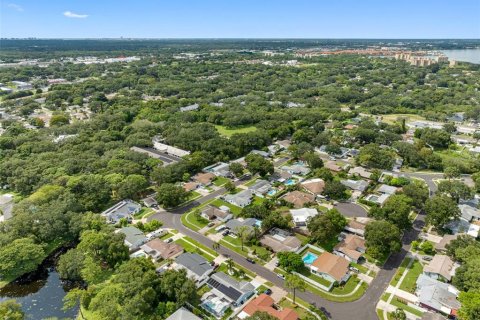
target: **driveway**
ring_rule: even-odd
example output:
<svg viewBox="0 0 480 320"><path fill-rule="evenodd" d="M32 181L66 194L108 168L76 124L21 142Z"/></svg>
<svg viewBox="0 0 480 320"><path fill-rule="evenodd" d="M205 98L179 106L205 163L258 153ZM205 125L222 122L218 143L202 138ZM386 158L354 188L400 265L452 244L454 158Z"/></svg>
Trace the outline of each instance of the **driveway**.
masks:
<svg viewBox="0 0 480 320"><path fill-rule="evenodd" d="M347 217L367 217L367 211L361 206L357 204L348 202L343 202L345 203L339 203L333 206L340 212L340 213Z"/></svg>

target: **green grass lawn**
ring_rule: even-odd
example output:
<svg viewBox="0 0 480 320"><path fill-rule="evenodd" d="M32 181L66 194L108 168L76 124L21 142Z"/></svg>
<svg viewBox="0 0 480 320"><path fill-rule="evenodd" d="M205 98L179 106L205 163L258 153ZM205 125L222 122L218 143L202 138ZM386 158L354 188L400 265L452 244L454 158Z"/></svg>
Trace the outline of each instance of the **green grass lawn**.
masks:
<svg viewBox="0 0 480 320"><path fill-rule="evenodd" d="M231 181L227 178L223 177L220 176L218 177L213 180L213 184L216 186L221 186L228 182L229 181Z"/></svg>
<svg viewBox="0 0 480 320"><path fill-rule="evenodd" d="M219 199L216 199L210 203L213 205L219 207L223 205L229 208L231 212L234 216L238 216L241 212L242 208L238 207L227 202L223 200Z"/></svg>
<svg viewBox="0 0 480 320"><path fill-rule="evenodd" d="M352 264L350 265L360 270L361 273L367 274L369 270L368 268L362 265L355 263L351 262L353 263L349 263Z"/></svg>
<svg viewBox="0 0 480 320"><path fill-rule="evenodd" d="M219 125L215 125L215 127L219 133L221 135L229 138L230 137L235 134L238 134L252 132L257 130L257 128L253 126L249 126L241 127L233 129L228 128L224 126Z"/></svg>
<svg viewBox="0 0 480 320"><path fill-rule="evenodd" d="M357 277L353 277L353 275L344 285L336 287L333 288L331 292L334 294L343 295L345 295L350 293L353 291L360 281Z"/></svg>
<svg viewBox="0 0 480 320"><path fill-rule="evenodd" d="M293 302L284 298L279 303L280 306L284 308L289 308L294 310L298 315L300 319L302 319L306 318L307 315L312 315L304 308L298 305L297 297L296 300L296 305L293 304Z"/></svg>
<svg viewBox="0 0 480 320"><path fill-rule="evenodd" d="M186 237L177 240L174 242L180 245L184 248L186 252L197 253L201 255L209 261L213 261L215 257L219 256L218 255L215 251L207 247L188 237ZM208 254L204 252L208 252L210 254ZM184 240L188 240L188 242L186 241Z"/></svg>
<svg viewBox="0 0 480 320"><path fill-rule="evenodd" d="M194 210L192 210L182 215L181 220L182 224L191 229L197 231L203 228L208 225L209 221L206 219L202 217L198 217L194 214Z"/></svg>
<svg viewBox="0 0 480 320"><path fill-rule="evenodd" d="M418 260L414 260L414 261L410 267L408 272L400 285L400 289L411 293L414 293L416 288L416 281L419 276L423 271L423 267L419 261Z"/></svg>
<svg viewBox="0 0 480 320"><path fill-rule="evenodd" d="M409 263L411 259L412 258L405 258L402 262L396 273L394 277L390 283L391 286L396 286L406 268Z"/></svg>
<svg viewBox="0 0 480 320"><path fill-rule="evenodd" d="M142 208L138 213L134 215L135 220L136 219L140 219L145 218L151 215L155 212L153 209L149 208Z"/></svg>
<svg viewBox="0 0 480 320"><path fill-rule="evenodd" d="M190 191L188 195L187 202L201 197L201 194L197 193L199 192L194 191Z"/></svg>
<svg viewBox="0 0 480 320"><path fill-rule="evenodd" d="M253 200L251 205L261 205L265 200L265 198L257 197L259 196L254 196Z"/></svg>
<svg viewBox="0 0 480 320"><path fill-rule="evenodd" d="M165 240L174 236L174 234L169 232L160 237L161 240Z"/></svg>
<svg viewBox="0 0 480 320"><path fill-rule="evenodd" d="M420 317L422 317L423 313L420 311L416 309L411 307L404 303L397 297L396 296L392 299L391 304L392 305L393 305L404 310Z"/></svg>
<svg viewBox="0 0 480 320"><path fill-rule="evenodd" d="M323 286L328 287L331 285L331 282L319 276L312 273L306 268L304 268L304 269L301 273L301 274L318 283Z"/></svg>

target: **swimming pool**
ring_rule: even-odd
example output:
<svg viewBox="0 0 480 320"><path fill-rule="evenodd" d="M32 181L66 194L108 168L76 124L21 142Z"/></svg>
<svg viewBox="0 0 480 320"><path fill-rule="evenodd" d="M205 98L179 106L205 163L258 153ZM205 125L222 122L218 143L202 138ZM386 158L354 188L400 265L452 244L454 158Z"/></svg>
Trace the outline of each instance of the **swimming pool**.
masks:
<svg viewBox="0 0 480 320"><path fill-rule="evenodd" d="M318 256L310 252L309 252L301 259L303 260L305 264L311 265L318 257Z"/></svg>
<svg viewBox="0 0 480 320"><path fill-rule="evenodd" d="M272 189L268 191L267 194L269 196L274 196L277 192L277 190L276 189Z"/></svg>
<svg viewBox="0 0 480 320"><path fill-rule="evenodd" d="M288 186L293 185L297 184L296 183L296 182L295 180L290 178L290 179L287 180L283 183Z"/></svg>

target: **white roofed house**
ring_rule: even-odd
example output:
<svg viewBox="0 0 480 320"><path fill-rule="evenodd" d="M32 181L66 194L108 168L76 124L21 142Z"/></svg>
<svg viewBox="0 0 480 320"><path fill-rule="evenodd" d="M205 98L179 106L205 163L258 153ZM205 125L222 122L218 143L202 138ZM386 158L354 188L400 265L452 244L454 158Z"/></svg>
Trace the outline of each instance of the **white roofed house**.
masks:
<svg viewBox="0 0 480 320"><path fill-rule="evenodd" d="M416 294L418 297L418 301L419 305L430 310L439 312L456 317L457 312L461 305L457 299L459 292L457 289L450 285L431 278L425 274L421 274L418 278L416 284L417 285Z"/></svg>
<svg viewBox="0 0 480 320"><path fill-rule="evenodd" d="M253 191L251 190L244 190L236 194L229 194L224 196L224 200L234 205L242 208L251 204L253 196Z"/></svg>
<svg viewBox="0 0 480 320"><path fill-rule="evenodd" d="M377 189L375 194L369 194L366 198L365 196L365 200L373 202L380 205L383 205L388 198L395 193L396 193L397 189L396 187L390 186L383 184Z"/></svg>
<svg viewBox="0 0 480 320"><path fill-rule="evenodd" d="M357 180L345 179L347 180L342 180L340 181L341 183L342 184L348 188L355 191L364 192L368 186L368 182L364 180Z"/></svg>
<svg viewBox="0 0 480 320"><path fill-rule="evenodd" d="M193 111L198 110L200 106L196 102L196 104L189 105L184 107L181 107L180 110L182 112Z"/></svg>
<svg viewBox="0 0 480 320"><path fill-rule="evenodd" d="M292 216L293 222L295 223L296 227L303 227L307 226L309 220L313 217L317 215L318 215L318 211L314 208L302 208L298 209L292 209L291 208L290 213Z"/></svg>
<svg viewBox="0 0 480 320"><path fill-rule="evenodd" d="M101 213L101 215L107 219L107 222L115 224L119 222L123 218L128 220L132 219L134 214L138 213L141 209L141 205L131 200L123 200Z"/></svg>
<svg viewBox="0 0 480 320"><path fill-rule="evenodd" d="M229 168L229 164L223 162L219 162L204 168L203 171L206 172L215 174L217 176L228 177L232 177L232 173L231 173Z"/></svg>
<svg viewBox="0 0 480 320"><path fill-rule="evenodd" d="M310 174L310 169L307 167L303 165L297 164L293 164L295 165L287 166L282 166L281 169L293 175L301 175L299 176L307 175L309 172Z"/></svg>
<svg viewBox="0 0 480 320"><path fill-rule="evenodd" d="M132 251L136 250L137 249L149 240L147 238L142 231L137 228L132 226L127 226L129 227L124 227L117 231L117 232L121 233L125 235L125 239L124 242L127 247Z"/></svg>

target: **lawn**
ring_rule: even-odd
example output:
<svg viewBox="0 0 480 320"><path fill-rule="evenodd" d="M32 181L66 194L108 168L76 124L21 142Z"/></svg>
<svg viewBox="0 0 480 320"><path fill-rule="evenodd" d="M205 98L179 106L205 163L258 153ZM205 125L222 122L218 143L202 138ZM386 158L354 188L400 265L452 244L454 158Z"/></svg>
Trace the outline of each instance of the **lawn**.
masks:
<svg viewBox="0 0 480 320"><path fill-rule="evenodd" d="M188 195L187 202L190 201L194 200L201 197L201 194L197 193L199 192L194 191L190 191Z"/></svg>
<svg viewBox="0 0 480 320"><path fill-rule="evenodd" d="M328 287L331 285L331 282L327 280L322 277L316 275L312 273L307 269L309 268L304 268L304 269L301 273L301 274L318 283L323 286Z"/></svg>
<svg viewBox="0 0 480 320"><path fill-rule="evenodd" d="M160 240L165 240L174 236L174 234L169 232L160 237Z"/></svg>
<svg viewBox="0 0 480 320"><path fill-rule="evenodd" d="M357 277L353 277L353 275L344 285L336 287L333 288L331 292L334 294L341 295L345 295L350 293L353 291L360 281Z"/></svg>
<svg viewBox="0 0 480 320"><path fill-rule="evenodd" d="M408 258L405 258L402 262L396 273L394 277L390 283L390 285L395 287L397 284L410 261L412 259Z"/></svg>
<svg viewBox="0 0 480 320"><path fill-rule="evenodd" d="M247 269L242 267L236 263L234 261L233 268L235 270L243 270L247 277L249 277L252 279L256 277L256 274ZM227 274L229 274L228 271L228 267L226 263L222 263L216 271L217 272L223 272ZM233 277L234 277L239 280L240 280L240 278L238 272L236 273L234 273Z"/></svg>
<svg viewBox="0 0 480 320"><path fill-rule="evenodd" d="M307 315L310 315L310 313L302 307L301 308L298 304L294 306L293 302L284 298L279 302L279 305L284 308L289 308L294 310L298 315L300 319L304 319ZM296 297L296 303L298 302L297 299Z"/></svg>
<svg viewBox="0 0 480 320"><path fill-rule="evenodd" d="M222 186L229 181L230 181L230 180L224 177L218 176L220 177L218 177L213 180L213 184L216 186Z"/></svg>
<svg viewBox="0 0 480 320"><path fill-rule="evenodd" d="M136 219L140 219L145 218L151 215L156 212L153 209L149 208L142 208L138 213L134 215L135 220Z"/></svg>
<svg viewBox="0 0 480 320"><path fill-rule="evenodd" d="M414 308L409 306L403 302L399 298L395 296L392 300L391 303L391 305L393 305L404 310L420 317L422 317L423 313L420 311Z"/></svg>
<svg viewBox="0 0 480 320"><path fill-rule="evenodd" d="M197 231L203 228L208 225L209 221L203 217L199 217L194 214L195 210L192 210L182 215L181 220L182 224L195 231Z"/></svg>
<svg viewBox="0 0 480 320"><path fill-rule="evenodd" d="M223 200L219 199L215 199L211 204L217 207L223 206L227 206L230 210L231 212L234 216L238 216L241 212L242 208L238 207L227 202Z"/></svg>
<svg viewBox="0 0 480 320"><path fill-rule="evenodd" d="M221 135L229 138L230 137L235 134L238 134L252 132L257 130L257 128L253 126L249 126L241 127L233 129L228 128L224 126L219 125L215 125L215 127L219 133Z"/></svg>
<svg viewBox="0 0 480 320"><path fill-rule="evenodd" d="M408 272L407 274L400 285L400 289L411 293L414 293L416 288L416 281L419 276L423 271L423 267L419 261L418 260L414 260L414 261L410 267Z"/></svg>
<svg viewBox="0 0 480 320"><path fill-rule="evenodd" d="M193 253L197 253L201 255L209 261L213 261L215 257L219 256L216 252L209 248L188 237L186 237L177 240L174 242L182 246L185 250L185 251ZM184 240L188 240L188 242L186 241Z"/></svg>
<svg viewBox="0 0 480 320"><path fill-rule="evenodd" d="M401 118L405 118L407 122L410 121L424 120L425 118L421 116L413 114L390 114L388 115L381 115L383 122L388 123L390 124L395 122L396 121Z"/></svg>
<svg viewBox="0 0 480 320"><path fill-rule="evenodd" d="M362 273L367 274L369 270L368 268L362 265L355 263L352 262L351 265L352 266L358 269Z"/></svg>

